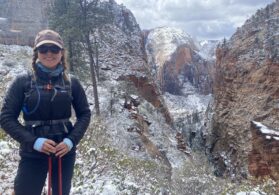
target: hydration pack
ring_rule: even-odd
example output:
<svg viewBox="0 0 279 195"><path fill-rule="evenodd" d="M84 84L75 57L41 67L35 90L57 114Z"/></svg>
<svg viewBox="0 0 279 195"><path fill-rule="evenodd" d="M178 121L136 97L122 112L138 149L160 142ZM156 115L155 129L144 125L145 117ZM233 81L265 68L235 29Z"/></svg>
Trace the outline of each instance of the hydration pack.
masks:
<svg viewBox="0 0 279 195"><path fill-rule="evenodd" d="M34 121L39 120L43 121L56 120L63 119L71 117L71 109L72 97L71 82L69 77L69 80L64 79L63 75L57 78L54 84L48 83L44 81L37 79L34 74L27 74L30 79L25 90L24 96L24 101L22 109L23 113L23 118L27 121Z"/></svg>

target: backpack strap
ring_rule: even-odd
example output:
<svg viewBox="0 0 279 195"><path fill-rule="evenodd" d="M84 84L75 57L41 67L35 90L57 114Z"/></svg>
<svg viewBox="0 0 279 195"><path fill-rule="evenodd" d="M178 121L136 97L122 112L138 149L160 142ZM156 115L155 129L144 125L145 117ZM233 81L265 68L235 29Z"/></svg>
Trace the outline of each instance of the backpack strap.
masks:
<svg viewBox="0 0 279 195"><path fill-rule="evenodd" d="M29 71L28 72L28 79L30 79L30 87L28 91L24 92L24 101L23 105L22 110L24 113L24 114L29 115L33 113L38 109L40 102L41 97L39 89L37 84L36 83L35 75ZM35 107L33 109L29 110L26 103L28 98L29 98L31 90L32 88L33 90L35 86L35 89L38 95L38 97Z"/></svg>
<svg viewBox="0 0 279 195"><path fill-rule="evenodd" d="M66 86L65 83L64 74L63 77L63 82L64 86L68 91L69 97L73 98L72 93L72 82L71 78L72 80L71 74L68 74L67 77L68 78L66 82Z"/></svg>

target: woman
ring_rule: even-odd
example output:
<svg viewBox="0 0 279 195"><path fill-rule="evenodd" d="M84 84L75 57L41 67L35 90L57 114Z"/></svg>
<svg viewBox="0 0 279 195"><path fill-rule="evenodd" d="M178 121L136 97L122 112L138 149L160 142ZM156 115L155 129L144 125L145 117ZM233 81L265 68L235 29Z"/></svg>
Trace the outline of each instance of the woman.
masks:
<svg viewBox="0 0 279 195"><path fill-rule="evenodd" d="M35 40L32 67L33 73L20 75L11 84L4 99L3 106L1 111L0 120L1 127L14 139L20 143L20 160L18 169L14 184L15 195L40 195L44 186L47 174L49 171L49 183L52 187L52 194L59 194L67 195L70 191L75 159L75 154L76 146L84 134L89 124L91 115L89 107L85 93L79 81L75 78L70 78L65 74L66 66L65 53L63 41L57 32L50 30L43 30L37 34ZM71 116L71 106L73 106L77 118L74 125L68 120ZM24 124L22 124L17 120L21 110L23 114Z"/></svg>

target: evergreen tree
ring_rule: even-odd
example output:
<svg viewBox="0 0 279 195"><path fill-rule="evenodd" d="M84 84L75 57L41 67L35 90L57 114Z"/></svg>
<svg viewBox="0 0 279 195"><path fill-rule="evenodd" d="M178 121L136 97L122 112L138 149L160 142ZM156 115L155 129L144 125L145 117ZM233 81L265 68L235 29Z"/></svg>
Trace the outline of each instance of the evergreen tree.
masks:
<svg viewBox="0 0 279 195"><path fill-rule="evenodd" d="M64 39L69 52L69 59L71 66L71 70L74 70L74 65L77 65L83 62L82 57L83 53L87 54L90 64L91 80L92 80L95 104L96 115L100 115L99 100L98 95L97 82L97 78L99 78L98 47L98 43L96 34L101 30L103 26L113 22L112 12L106 9L106 6L101 6L100 0L54 0L53 6L50 12L50 26L55 30L61 33Z"/></svg>

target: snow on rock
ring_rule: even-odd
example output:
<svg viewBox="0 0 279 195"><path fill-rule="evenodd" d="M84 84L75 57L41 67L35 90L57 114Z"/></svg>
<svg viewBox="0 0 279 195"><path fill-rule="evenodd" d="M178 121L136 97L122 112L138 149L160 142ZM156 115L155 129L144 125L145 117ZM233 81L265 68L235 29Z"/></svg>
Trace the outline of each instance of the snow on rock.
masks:
<svg viewBox="0 0 279 195"><path fill-rule="evenodd" d="M188 34L182 30L177 28L171 27L159 27L161 28L156 28L150 31L146 43L147 53L149 57L155 54L155 62L159 67L163 65L164 62L168 60L172 53L176 50L178 46L185 44L187 44L193 48L197 48L197 44L195 43L194 42L192 37Z"/></svg>
<svg viewBox="0 0 279 195"><path fill-rule="evenodd" d="M184 114L190 114L194 111L198 112L205 111L207 107L209 102L212 98L211 95L206 95L192 94L185 97L186 96L181 96L169 94L170 93L165 93L164 97L171 113L172 113L174 117L179 117Z"/></svg>
<svg viewBox="0 0 279 195"><path fill-rule="evenodd" d="M279 131L273 130L258 122L254 121L252 121L259 129L261 132L261 133L275 136L279 136ZM277 138L278 140L278 137L274 137Z"/></svg>
<svg viewBox="0 0 279 195"><path fill-rule="evenodd" d="M266 195L266 193L260 192L250 191L252 192L239 192L235 195Z"/></svg>
<svg viewBox="0 0 279 195"><path fill-rule="evenodd" d="M199 43L200 47L198 53L200 56L207 60L216 60L215 49L216 51L217 46L219 43L219 41L217 40L204 40Z"/></svg>

